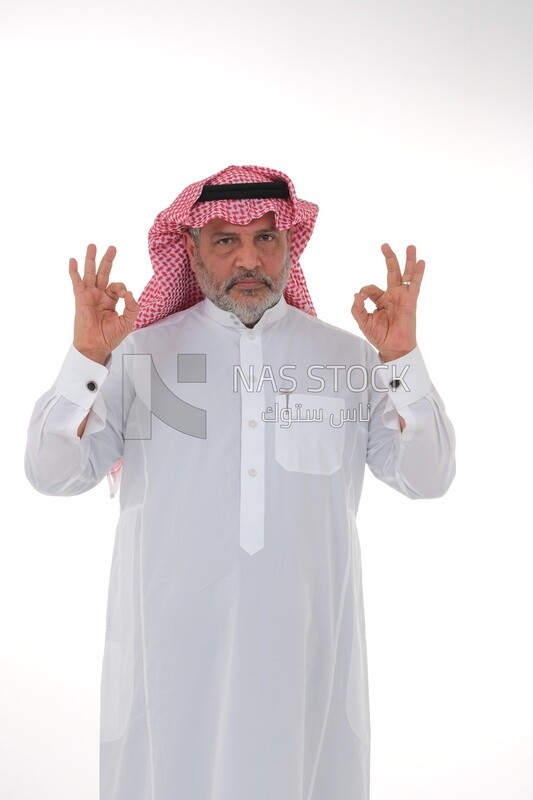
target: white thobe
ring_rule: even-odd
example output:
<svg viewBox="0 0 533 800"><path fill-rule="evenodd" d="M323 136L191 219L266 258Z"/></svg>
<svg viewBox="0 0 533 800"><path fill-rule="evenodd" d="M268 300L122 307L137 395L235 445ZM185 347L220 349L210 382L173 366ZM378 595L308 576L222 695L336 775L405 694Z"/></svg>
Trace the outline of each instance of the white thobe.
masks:
<svg viewBox="0 0 533 800"><path fill-rule="evenodd" d="M124 459L120 493L120 512L111 569L101 696L101 800L367 800L369 791L369 709L360 552L355 522L365 468L410 498L432 497L444 494L454 475L454 433L418 350L384 366L366 341L287 305L283 298L251 329L207 300L130 335L103 367L71 348L53 388L38 401L29 428L25 470L32 484L45 494L72 495L93 488L120 457ZM178 398L196 407L206 423L205 434L190 435L168 421ZM205 355L205 375L176 357ZM77 437L77 427L90 410L84 436ZM150 383L150 357L158 375ZM398 411L407 423L400 433Z"/></svg>

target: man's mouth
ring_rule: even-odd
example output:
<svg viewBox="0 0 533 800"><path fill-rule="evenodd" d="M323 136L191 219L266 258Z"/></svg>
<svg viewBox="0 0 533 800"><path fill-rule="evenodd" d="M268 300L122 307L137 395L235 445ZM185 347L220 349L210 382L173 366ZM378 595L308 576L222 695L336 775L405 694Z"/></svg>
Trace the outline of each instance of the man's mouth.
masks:
<svg viewBox="0 0 533 800"><path fill-rule="evenodd" d="M232 279L229 283L227 291L230 291L234 287L242 289L256 289L265 286L269 287L269 282L267 278L250 276L248 277L241 277Z"/></svg>
<svg viewBox="0 0 533 800"><path fill-rule="evenodd" d="M248 288L253 288L265 285L265 282L257 279L242 279L237 281L232 285L236 286L240 286Z"/></svg>

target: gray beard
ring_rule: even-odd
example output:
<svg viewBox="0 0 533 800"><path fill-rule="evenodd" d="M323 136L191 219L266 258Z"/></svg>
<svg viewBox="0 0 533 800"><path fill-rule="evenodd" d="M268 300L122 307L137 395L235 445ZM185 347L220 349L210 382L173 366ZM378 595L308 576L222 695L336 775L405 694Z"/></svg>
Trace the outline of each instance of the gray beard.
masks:
<svg viewBox="0 0 533 800"><path fill-rule="evenodd" d="M205 296L218 307L234 314L248 327L258 322L267 309L271 308L280 300L288 279L291 267L291 261L290 254L288 254L279 278L275 282L269 277L257 270L250 270L242 269L221 285L216 283L209 274L204 263L197 254L195 261L197 282ZM262 281L268 288L267 292L262 289L256 289L242 290L247 297L252 298L257 294L257 301L245 303L230 296L229 291L235 283L246 278L252 278Z"/></svg>

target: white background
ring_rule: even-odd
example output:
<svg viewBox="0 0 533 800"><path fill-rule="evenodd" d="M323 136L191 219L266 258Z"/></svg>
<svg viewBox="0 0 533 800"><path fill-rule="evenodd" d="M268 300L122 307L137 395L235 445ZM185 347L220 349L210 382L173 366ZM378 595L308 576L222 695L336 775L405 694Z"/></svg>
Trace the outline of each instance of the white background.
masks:
<svg viewBox="0 0 533 800"><path fill-rule="evenodd" d="M148 1L4 0L0 3L1 158L2 490L3 516L0 569L1 654L0 795L11 800L96 799L98 775L98 701L107 587L118 501L109 500L105 482L85 496L66 499L37 495L22 473L26 428L35 399L52 384L71 340L73 303L67 269L69 256L83 257L87 242L118 247L115 272L138 296L151 274L145 239L152 220L186 185L234 163L277 167L291 176L299 195L321 206L316 231L301 262L320 318L356 332L350 310L353 294L363 283L384 282L381 242L388 241L400 254L411 241L428 264L420 301L419 344L457 431L457 479L444 499L412 502L368 476L359 517L366 605L372 720L372 800L530 800L533 796L533 708L531 464L531 279L533 6L528 0L345 0L197 1L193 3Z"/></svg>

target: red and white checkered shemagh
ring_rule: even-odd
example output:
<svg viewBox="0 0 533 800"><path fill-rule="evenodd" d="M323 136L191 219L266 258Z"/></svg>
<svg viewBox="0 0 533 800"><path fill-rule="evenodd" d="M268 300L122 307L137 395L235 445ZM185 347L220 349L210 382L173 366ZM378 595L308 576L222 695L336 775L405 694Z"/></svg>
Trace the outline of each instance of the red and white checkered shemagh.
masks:
<svg viewBox="0 0 533 800"><path fill-rule="evenodd" d="M287 303L313 316L317 316L299 262L300 257L312 234L318 213L318 206L298 198L292 183L286 175L277 170L255 166L231 166L204 180L192 184L182 191L172 204L157 216L148 236L149 252L155 273L139 297L140 311L135 324L137 330L179 311L185 310L204 299L204 295L195 279L183 241L183 233L190 228L201 228L214 218L221 218L233 224L245 225L271 211L275 214L276 227L281 230L292 229L290 252L292 265L283 295ZM196 203L205 185L271 182L281 180L287 183L290 199L271 198L219 200ZM111 496L115 494L118 488L123 460L115 464L108 474Z"/></svg>
<svg viewBox="0 0 533 800"><path fill-rule="evenodd" d="M140 309L135 328L141 328L178 311L184 310L202 300L204 296L191 269L189 259L183 243L183 232L191 228L201 228L214 218L221 218L233 224L245 225L271 211L275 213L276 227L281 230L293 228L290 250L292 264L284 295L288 303L312 315L316 315L299 262L300 257L312 234L319 208L314 204L297 198L293 184L287 176L276 170L254 166L231 166L206 179L188 186L171 205L157 216L148 236L149 252L155 274L139 297ZM205 185L269 182L283 179L289 187L290 200L273 198L206 201L195 205Z"/></svg>

